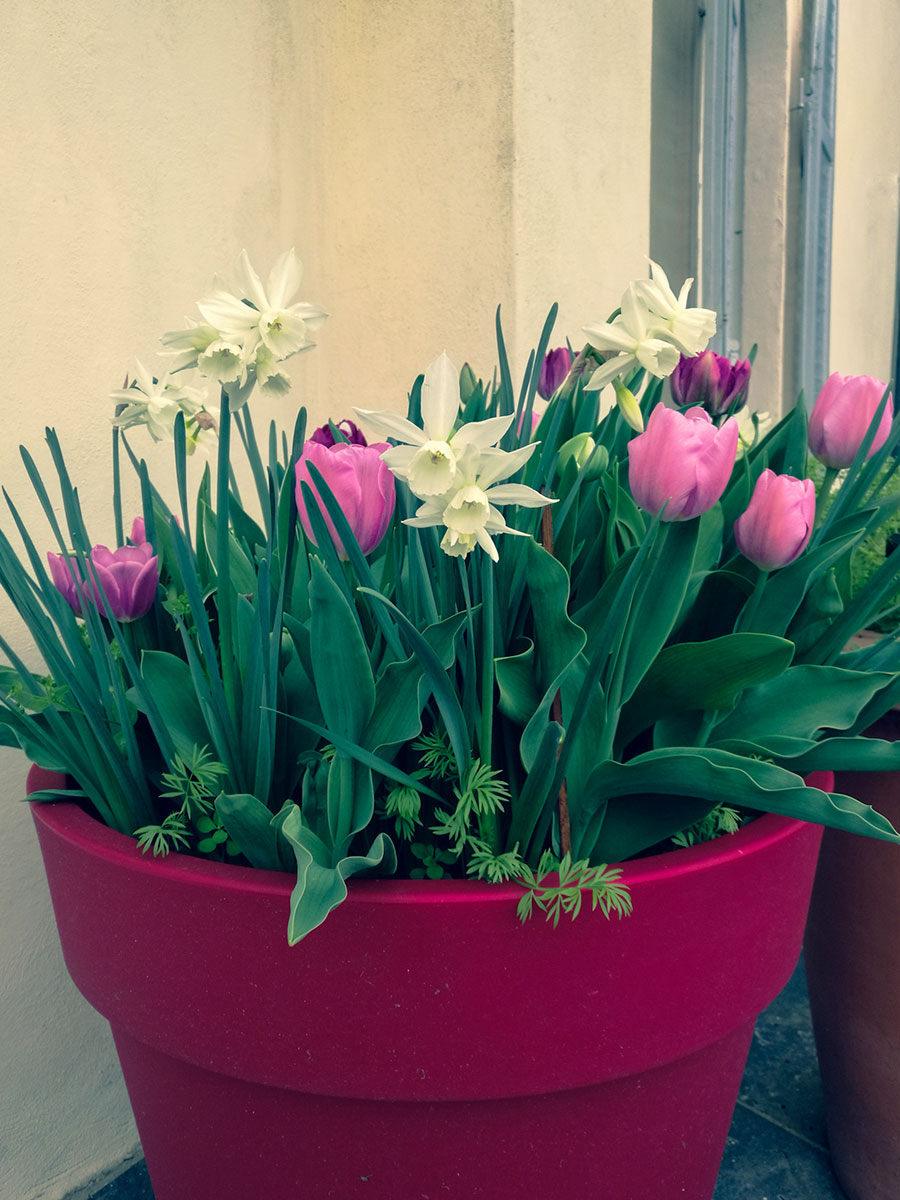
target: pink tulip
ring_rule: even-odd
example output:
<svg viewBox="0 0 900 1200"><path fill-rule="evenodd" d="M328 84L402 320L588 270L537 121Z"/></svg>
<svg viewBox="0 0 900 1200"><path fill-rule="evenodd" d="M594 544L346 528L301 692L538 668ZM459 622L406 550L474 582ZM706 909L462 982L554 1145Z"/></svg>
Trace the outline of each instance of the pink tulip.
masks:
<svg viewBox="0 0 900 1200"><path fill-rule="evenodd" d="M662 521L685 520L698 516L713 506L721 496L729 479L734 465L738 436L738 424L735 418L727 419L720 429L716 429L707 413L699 406L682 413L657 404L651 414L645 431L629 443L629 480L632 494L637 504L646 512L656 515L665 506Z"/></svg>
<svg viewBox="0 0 900 1200"><path fill-rule="evenodd" d="M349 443L338 443L330 447L307 439L302 456L296 464L296 500L299 517L306 536L316 545L301 486L305 481L317 497L318 493L307 464L312 463L318 470L339 504L364 554L374 549L383 538L393 515L395 500L394 476L381 459L381 454L390 448L387 443L374 443L367 446ZM339 556L346 560L347 555L323 504L319 504L320 510Z"/></svg>
<svg viewBox="0 0 900 1200"><path fill-rule="evenodd" d="M679 407L701 405L713 416L737 413L746 404L751 368L750 360L741 360L733 363L727 358L708 350L694 357L682 356L670 378L673 399Z"/></svg>
<svg viewBox="0 0 900 1200"><path fill-rule="evenodd" d="M758 479L748 508L734 523L735 540L742 554L763 570L770 570L787 565L799 557L808 544L814 526L816 505L815 486L809 478L801 480L788 475L778 475L766 468Z"/></svg>
<svg viewBox="0 0 900 1200"><path fill-rule="evenodd" d="M826 467L840 469L851 465L866 435L886 388L884 383L869 376L842 376L836 372L827 379L820 392L810 416L808 433L810 450ZM888 436L894 415L892 397L889 397L867 456L871 455L883 446Z"/></svg>
<svg viewBox="0 0 900 1200"><path fill-rule="evenodd" d="M140 545L120 547L112 551L101 545L94 546L88 557L88 581L82 579L74 556L70 556L68 565L63 556L48 553L47 557L53 582L76 613L81 614L83 600L90 600L105 617L104 595L112 614L118 621L129 622L144 616L154 604L159 580L158 560L150 543L144 542Z"/></svg>
<svg viewBox="0 0 900 1200"><path fill-rule="evenodd" d="M573 361L571 353L567 347L559 347L548 352L545 356L540 369L537 387L538 393L544 400L549 400L553 394L562 384L569 372Z"/></svg>

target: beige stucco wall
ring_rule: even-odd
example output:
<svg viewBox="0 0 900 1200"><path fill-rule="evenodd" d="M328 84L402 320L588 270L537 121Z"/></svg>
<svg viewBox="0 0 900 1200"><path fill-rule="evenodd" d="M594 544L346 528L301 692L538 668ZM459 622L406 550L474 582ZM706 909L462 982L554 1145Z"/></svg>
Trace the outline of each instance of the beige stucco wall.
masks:
<svg viewBox="0 0 900 1200"><path fill-rule="evenodd" d="M492 372L494 308L501 301L514 362L520 366L552 300L562 303L560 331L577 340L581 323L606 316L629 278L643 271L648 244L650 6L643 0L572 0L551 8L532 0L234 0L225 7L213 0L36 0L6 8L0 45L0 164L4 184L0 246L9 347L0 382L5 437L0 442L0 480L20 505L39 546L51 546L16 453L21 441L47 466L40 444L45 423L58 427L96 541L111 537L108 391L120 385L134 355L150 361L160 332L178 326L216 270L228 270L243 246L262 270L292 243L306 263L305 296L331 312L317 351L294 360L295 393L289 401L259 404L256 416L288 423L299 400L309 401L317 419L348 412L351 405L401 405L412 378L442 349ZM0 750L0 1031L0 1200L50 1200L67 1195L134 1152L135 1134L106 1026L77 995L64 973L23 791L24 763L16 752ZM28 640L6 601L0 598L0 631L34 664ZM168 450L143 444L153 470L165 476Z"/></svg>
<svg viewBox="0 0 900 1200"><path fill-rule="evenodd" d="M898 264L898 228L900 221L900 81L895 65L900 59L900 13L895 5L872 0L854 0L839 6L835 148L834 245L831 298L830 361L832 369L845 374L870 374L887 382L895 365L895 304Z"/></svg>

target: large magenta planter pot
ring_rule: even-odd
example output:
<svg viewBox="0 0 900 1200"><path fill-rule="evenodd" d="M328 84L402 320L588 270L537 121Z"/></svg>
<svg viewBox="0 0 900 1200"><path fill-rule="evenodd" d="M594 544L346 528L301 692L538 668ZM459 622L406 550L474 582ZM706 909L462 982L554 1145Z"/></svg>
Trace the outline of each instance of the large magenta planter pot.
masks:
<svg viewBox="0 0 900 1200"><path fill-rule="evenodd" d="M32 805L67 965L78 988L112 1026L157 1200L422 1200L500 1200L546 1193L577 1200L708 1200L713 1190L756 1016L784 986L798 958L821 830L776 815L763 817L730 838L626 865L636 912L622 921L587 912L555 929L540 916L523 926L516 919L518 888L461 881L354 881L347 902L296 948L285 943L290 876L205 862L177 854L155 861L71 803ZM32 770L29 787L47 786L47 774Z"/></svg>
<svg viewBox="0 0 900 1200"><path fill-rule="evenodd" d="M809 916L805 955L811 1012L823 1085L832 1166L849 1200L897 1200L900 1195L900 846L829 830L825 832ZM837 789L873 806L900 829L900 772L851 772L838 774ZM900 713L892 711L870 730L872 735L890 740L900 739Z"/></svg>

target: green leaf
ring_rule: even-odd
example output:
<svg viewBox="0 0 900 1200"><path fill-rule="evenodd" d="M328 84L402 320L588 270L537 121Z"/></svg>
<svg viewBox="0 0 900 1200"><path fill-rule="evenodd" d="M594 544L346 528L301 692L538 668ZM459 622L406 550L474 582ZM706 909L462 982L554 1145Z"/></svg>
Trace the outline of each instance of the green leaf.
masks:
<svg viewBox="0 0 900 1200"><path fill-rule="evenodd" d="M529 639L523 639L527 644L527 648L519 653L495 659L495 672L499 693L498 705L502 714L521 727L526 724L541 703L541 693L537 685L534 660L535 656L534 643Z"/></svg>
<svg viewBox="0 0 900 1200"><path fill-rule="evenodd" d="M315 649L312 655L312 671L325 723L331 729L355 741L359 741L372 715L375 702L375 685L368 653L356 616L341 590L317 559L312 559L309 593L311 610L310 623L311 644Z"/></svg>
<svg viewBox="0 0 900 1200"><path fill-rule="evenodd" d="M272 813L257 797L247 794L233 794L221 793L216 800L215 809L229 835L237 844L241 851L255 868L278 871L284 870L284 863L278 849L279 831Z"/></svg>
<svg viewBox="0 0 900 1200"><path fill-rule="evenodd" d="M757 633L735 633L706 641L679 643L664 648L650 667L622 714L618 735L623 747L639 732L667 715L687 710L729 710L744 689L781 675L790 665L793 653L793 644L785 639Z"/></svg>
<svg viewBox="0 0 900 1200"><path fill-rule="evenodd" d="M781 814L898 843L900 835L886 819L851 797L804 786L799 775L774 764L744 758L718 749L687 747L651 751L623 764L609 760L601 764L592 775L587 803L601 815L606 806L628 797L638 816L647 796L680 796L709 802L710 807L724 800L733 804ZM605 861L613 861L601 827L594 845L580 844L577 853Z"/></svg>
<svg viewBox="0 0 900 1200"><path fill-rule="evenodd" d="M334 865L327 859L322 842L304 825L300 809L296 805L284 820L282 831L293 847L297 863L297 882L291 894L288 939L290 945L294 945L323 922L327 917L347 896L346 879L362 871L380 868L382 874L392 874L396 869L396 854L392 843L383 832L375 838L367 855L342 857Z"/></svg>
<svg viewBox="0 0 900 1200"><path fill-rule="evenodd" d="M769 734L808 737L819 728L848 729L855 723L858 714L876 693L892 681L892 676L883 673L851 671L829 666L799 665L790 668L778 677L746 690L731 714L715 726L714 736L716 741L732 738L757 741Z"/></svg>
<svg viewBox="0 0 900 1200"><path fill-rule="evenodd" d="M189 666L184 660L163 651L144 651L141 657L141 674L171 736L176 752L183 758L189 758L194 748L209 744L212 739L197 698ZM144 711L140 694L132 689L128 697L140 711Z"/></svg>
<svg viewBox="0 0 900 1200"><path fill-rule="evenodd" d="M547 688L583 649L586 639L585 632L568 617L569 577L563 565L536 542L528 540L527 581L534 617L534 624L539 633L539 641L537 645L538 681L542 690Z"/></svg>
<svg viewBox="0 0 900 1200"><path fill-rule="evenodd" d="M234 534L229 531L228 540L229 571L233 590L238 593L252 595L256 590L256 571L253 563L241 547ZM203 538L207 556L215 569L217 550L217 516L207 504L201 504Z"/></svg>

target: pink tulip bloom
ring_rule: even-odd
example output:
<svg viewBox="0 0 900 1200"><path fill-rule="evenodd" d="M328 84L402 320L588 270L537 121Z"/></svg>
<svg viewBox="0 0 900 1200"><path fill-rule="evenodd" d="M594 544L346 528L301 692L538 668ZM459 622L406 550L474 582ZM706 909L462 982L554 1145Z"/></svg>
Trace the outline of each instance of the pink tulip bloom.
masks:
<svg viewBox="0 0 900 1200"><path fill-rule="evenodd" d="M71 555L68 565L63 556L48 553L47 557L53 582L76 613L81 615L83 602L87 600L93 603L102 616L106 616L103 595L112 614L118 621L129 622L144 616L154 604L159 580L158 560L150 543L144 542L140 545L120 547L112 551L101 545L94 546L88 557L88 581L81 579L76 559Z"/></svg>
<svg viewBox="0 0 900 1200"><path fill-rule="evenodd" d="M734 527L735 539L742 554L763 570L770 570L788 565L799 557L808 544L815 521L816 499L814 483L809 479L801 480L788 475L778 475L766 468L758 479L748 508L736 521Z"/></svg>
<svg viewBox="0 0 900 1200"><path fill-rule="evenodd" d="M886 388L884 383L869 376L842 376L836 372L827 379L820 392L809 419L809 447L816 458L829 468L838 469L850 466L866 435ZM867 456L874 454L886 442L894 415L892 397L889 397Z"/></svg>
<svg viewBox="0 0 900 1200"><path fill-rule="evenodd" d="M307 537L316 545L301 486L305 481L317 496L317 489L311 478L308 464L312 463L318 470L339 504L364 554L370 553L384 537L393 514L395 503L395 486L393 474L381 459L381 454L391 447L386 443L374 443L366 446L350 443L338 443L330 447L307 439L302 456L296 464L296 502L301 524ZM347 554L324 507L321 503L320 510L340 558L347 559Z"/></svg>
<svg viewBox="0 0 900 1200"><path fill-rule="evenodd" d="M629 443L629 481L632 494L637 504L646 512L656 515L665 506L662 521L687 520L702 514L718 501L728 482L734 465L738 436L738 421L731 417L717 430L709 415L699 406L682 413L657 404L650 416L646 430Z"/></svg>
<svg viewBox="0 0 900 1200"><path fill-rule="evenodd" d="M751 367L749 360L741 360L733 363L727 358L708 350L694 357L682 356L670 378L673 399L679 407L701 405L713 416L736 413L746 405Z"/></svg>
<svg viewBox="0 0 900 1200"><path fill-rule="evenodd" d="M145 520L141 515L134 518L129 536L130 542L134 545L142 545L146 540Z"/></svg>

